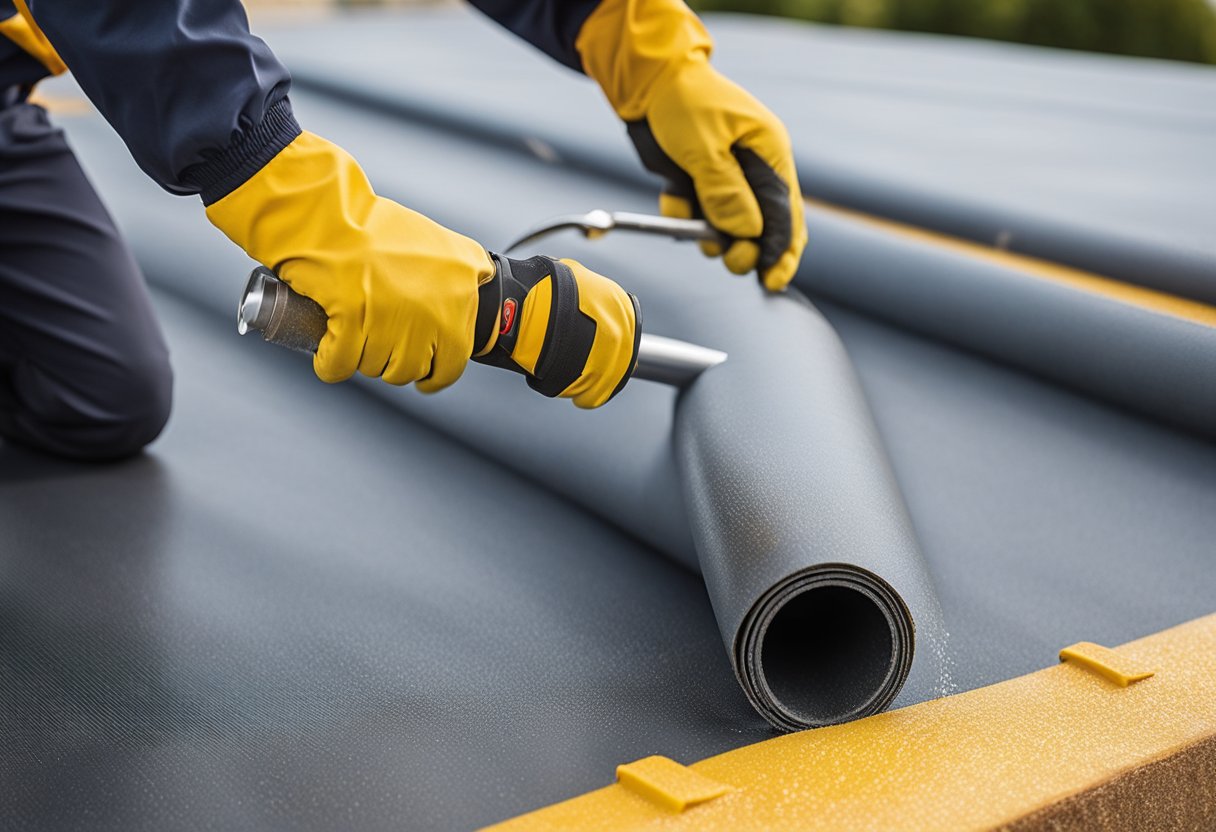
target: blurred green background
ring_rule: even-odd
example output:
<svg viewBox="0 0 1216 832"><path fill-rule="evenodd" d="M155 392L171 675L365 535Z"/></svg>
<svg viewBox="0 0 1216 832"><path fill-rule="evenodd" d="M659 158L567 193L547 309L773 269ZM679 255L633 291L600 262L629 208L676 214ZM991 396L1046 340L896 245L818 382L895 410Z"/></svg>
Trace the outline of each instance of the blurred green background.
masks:
<svg viewBox="0 0 1216 832"><path fill-rule="evenodd" d="M782 16L826 23L978 37L1056 47L1216 64L1216 9L1206 0L689 0L697 10L723 10Z"/></svg>

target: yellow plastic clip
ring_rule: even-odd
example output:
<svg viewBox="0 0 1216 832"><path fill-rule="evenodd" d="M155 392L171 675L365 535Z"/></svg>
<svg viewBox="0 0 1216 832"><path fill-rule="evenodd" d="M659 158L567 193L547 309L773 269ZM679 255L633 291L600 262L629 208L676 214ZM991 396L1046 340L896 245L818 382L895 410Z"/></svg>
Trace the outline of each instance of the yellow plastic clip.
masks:
<svg viewBox="0 0 1216 832"><path fill-rule="evenodd" d="M1080 642L1060 650L1059 657L1061 661L1067 661L1104 677L1123 688L1133 683L1153 676L1155 672L1140 665L1126 656L1115 651L1090 642Z"/></svg>
<svg viewBox="0 0 1216 832"><path fill-rule="evenodd" d="M616 772L618 782L626 789L649 801L673 812L681 812L690 807L713 799L729 792L730 788L668 758L656 755L644 758L635 762L618 766Z"/></svg>

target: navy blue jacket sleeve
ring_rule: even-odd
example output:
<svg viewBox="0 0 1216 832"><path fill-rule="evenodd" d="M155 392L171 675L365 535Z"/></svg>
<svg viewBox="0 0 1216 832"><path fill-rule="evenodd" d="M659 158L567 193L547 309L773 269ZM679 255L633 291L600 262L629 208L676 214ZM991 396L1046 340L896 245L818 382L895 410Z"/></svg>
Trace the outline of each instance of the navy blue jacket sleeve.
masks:
<svg viewBox="0 0 1216 832"><path fill-rule="evenodd" d="M91 101L117 131L142 169L168 191L180 194L200 193L208 203L218 200L246 180L300 133L287 99L291 76L263 41L252 35L240 0L28 0L29 10Z"/></svg>
<svg viewBox="0 0 1216 832"><path fill-rule="evenodd" d="M575 41L583 24L598 5L600 0L470 0L471 4L503 26L572 69L583 72L581 59L575 48Z"/></svg>

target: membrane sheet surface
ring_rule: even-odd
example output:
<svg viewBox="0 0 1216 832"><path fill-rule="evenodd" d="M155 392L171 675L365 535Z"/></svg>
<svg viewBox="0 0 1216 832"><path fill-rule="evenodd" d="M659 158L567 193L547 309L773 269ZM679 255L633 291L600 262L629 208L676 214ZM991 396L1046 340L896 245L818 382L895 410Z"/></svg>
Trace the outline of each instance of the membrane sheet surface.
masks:
<svg viewBox="0 0 1216 832"><path fill-rule="evenodd" d="M716 41L715 64L761 98L790 127L805 192L809 196L1215 302L1216 241L1209 232L1216 172L1209 148L1216 122L1216 70L1206 66L1035 48L960 38L824 26L740 15L710 15L706 21ZM292 68L299 83L377 99L430 119L456 121L479 133L511 136L538 154L633 178L641 176L628 141L593 83L571 71L558 70L525 44L504 38L493 25L461 10L444 10L404 20L373 14L343 23L360 48L333 49L329 26L273 30L274 46ZM382 67L409 60L428 70L388 73ZM561 119L534 118L560 103Z"/></svg>
<svg viewBox="0 0 1216 832"><path fill-rule="evenodd" d="M489 823L607 783L616 764L657 752L687 762L772 735L741 692L697 566L696 515L672 441L679 418L673 391L639 382L595 414L538 398L515 376L475 366L457 386L433 399L379 385L322 386L302 359L232 334L235 304L250 264L207 225L198 204L170 198L142 179L104 123L87 116L60 119L158 289L178 375L177 411L168 433L145 457L115 468L76 468L0 449L0 590L3 734L14 739L0 753L0 816L13 828L74 824L116 828L267 827L457 828ZM1117 644L1210 612L1216 593L1216 448L1206 441L839 306L762 299L751 281L732 281L688 246L616 236L592 245L562 236L543 250L580 259L642 294L649 330L729 349L744 367L748 402L722 401L727 408L790 406L777 420L792 464L822 452L802 395L824 381L807 357L781 353L794 328L832 325L861 406L883 486L896 496L923 562L915 582L926 603L941 604L940 631L918 643L921 659L896 705L993 683L1037 669L1076 640ZM303 89L293 96L303 124L351 149L382 191L494 247L536 218L592 206L648 210L653 196L628 181L615 182ZM700 327L732 303L758 316L768 302L793 323L773 335L722 330L721 343ZM716 438L728 452L764 434L761 415ZM511 57L517 48L497 34L487 41ZM796 520L796 509L783 503L778 523ZM341 39L343 24L329 24L325 37Z"/></svg>

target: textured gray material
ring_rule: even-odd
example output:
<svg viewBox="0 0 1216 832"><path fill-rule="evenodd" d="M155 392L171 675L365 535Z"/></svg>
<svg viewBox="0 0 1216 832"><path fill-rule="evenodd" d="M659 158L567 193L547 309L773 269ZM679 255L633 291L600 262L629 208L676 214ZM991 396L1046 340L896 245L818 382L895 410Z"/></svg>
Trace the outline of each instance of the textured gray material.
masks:
<svg viewBox="0 0 1216 832"><path fill-rule="evenodd" d="M4 733L19 740L0 752L0 818L6 827L217 828L452 828L495 819L609 782L616 763L653 752L686 761L765 736L767 729L739 693L699 581L557 498L399 417L348 387L327 388L311 379L305 360L232 335L232 314L250 264L207 225L196 202L170 200L145 181L97 122L71 119L70 132L153 280L208 312L202 321L172 310L166 322L181 379L176 419L150 459L117 469L81 469L0 461L0 603ZM824 308L854 362L940 597L950 640L935 646L957 690L989 684L1051 664L1060 646L1084 638L1112 645L1212 611L1216 590L1216 447L839 308ZM684 511L670 509L679 486L671 444L672 392L638 383L598 413L541 400L511 375L476 366L452 389L432 399L374 384L362 387L493 457L487 413L514 418L495 429L522 441L508 464L671 552L692 552ZM535 218L597 203L646 210L651 200L634 189L581 180L445 134L375 122L299 95L301 117L347 143L372 171L396 170L412 184L396 195L495 246ZM550 244L626 282L637 269L705 282L714 306L757 295L751 280L732 281L688 247L627 239L589 247L561 237ZM642 300L682 338L681 321L702 311L660 296ZM772 386L801 384L770 354L757 372ZM308 483L343 475L342 509ZM535 512L561 525L538 532L519 520ZM908 683L901 704L934 694ZM207 272L206 279L183 279L182 261ZM503 547L501 529L516 530L520 546ZM249 469L253 459L275 472L272 481ZM491 522L470 524L465 505ZM294 500L268 500L289 486Z"/></svg>
<svg viewBox="0 0 1216 832"><path fill-rule="evenodd" d="M816 311L795 297L765 297L751 281L705 280L705 263L692 248L675 249L665 241L626 240L598 253L592 266L610 274L631 274L626 288L640 294L647 330L723 349L732 357L696 382L677 409L676 435L688 437L678 474L671 471L672 392L634 382L620 401L594 415L538 397L512 375L488 369L487 385L462 384L452 391L461 401L439 408L413 393L372 384L381 395L490 456L563 492L650 543L675 543L670 555L703 571L727 647L746 691L765 715L785 728L822 724L881 710L892 702L913 668L911 696L917 700L933 696L941 675L937 653L915 646L941 642L937 606L908 521L846 355ZM762 643L765 627L752 625L813 586L773 594L821 567L847 567L868 603L842 607L840 632L857 635L830 670L811 677L793 663L765 664ZM379 192L407 200L414 208L443 219L460 209L446 204L446 174L401 176L382 151L396 152L388 119L308 98L295 104L310 110L314 129L350 146L370 172ZM503 170L498 158L472 159L458 151L465 177L489 183L475 215L464 206L465 229L472 216L497 230L480 235L482 239L502 238L509 217L544 205L545 196L531 196L526 171ZM240 292L225 296L207 281L207 268L219 259L200 249L194 256L144 260L146 270L181 287L231 315ZM183 238L190 229L158 208L140 209L136 241ZM813 710L792 706L765 691L791 688L794 674L819 705ZM775 385L760 369L769 354L784 354L796 384ZM851 627L843 621L846 609L864 618L875 605L891 626L884 632ZM764 430L745 442L757 401L765 402ZM555 189L564 191L580 182L570 171L548 171ZM850 696L819 696L815 687L852 690ZM362 147L379 139L380 155ZM448 152L433 150L429 158L438 163ZM865 674L877 662L890 672ZM695 268L675 271L684 259Z"/></svg>
<svg viewBox="0 0 1216 832"><path fill-rule="evenodd" d="M1116 645L1216 611L1216 445L1174 432L1001 367L839 309L824 308L854 360L914 522L946 618L953 680L959 689L1027 673L1053 662L1059 648L1081 639Z"/></svg>
<svg viewBox="0 0 1216 832"><path fill-rule="evenodd" d="M1208 150L1216 131L1216 72L1212 69L923 36L898 35L721 16L709 21L720 43L719 63L776 109L790 125L806 192L876 213L1194 297L1216 300L1216 241L1209 218L1216 214L1216 158ZM808 213L810 248L795 281L804 289L1209 436L1216 437L1216 331L923 244L896 239L867 225L811 207ZM303 87L526 152L540 159L654 188L595 86L470 15L446 11L403 18L351 16L340 27L363 46L354 53L317 49L321 34L310 28L272 33ZM400 59L407 44L410 56L436 68L434 79L370 71ZM558 213L605 205L601 188L587 204L559 202ZM537 120L531 113L559 104L562 120ZM872 258L855 263L857 247L876 248ZM892 113L899 113L899 141L892 141ZM541 217L531 217L506 233L513 236Z"/></svg>
<svg viewBox="0 0 1216 832"><path fill-rule="evenodd" d="M706 20L718 44L714 62L778 113L791 129L805 193L859 209L1009 248L1216 303L1216 243L1209 220L1216 210L1216 159L1210 151L1216 128L1216 69L1165 61L1121 58L945 37L848 29L734 15L710 15ZM641 175L622 129L594 86L467 11L447 9L427 14L354 16L323 28L273 28L265 33L301 84L366 98L427 119L464 125L471 132L503 138L536 154L635 179ZM408 55L428 72L385 72ZM359 49L330 49L341 30ZM537 119L557 107L561 118Z"/></svg>
<svg viewBox="0 0 1216 832"><path fill-rule="evenodd" d="M0 446L0 827L7 829L468 829L603 785L616 764L658 752L689 761L772 735L738 690L699 578L550 493L410 420L353 386L327 387L309 376L293 356L236 339L227 320L163 298L160 305L179 377L174 421L150 454L115 466L72 465Z"/></svg>
<svg viewBox="0 0 1216 832"><path fill-rule="evenodd" d="M811 248L795 281L805 291L1034 372L1046 378L1211 438L1216 438L1216 327L1086 292L985 260L962 256L939 246L893 235L878 228L811 207L809 221L814 231Z"/></svg>
<svg viewBox="0 0 1216 832"><path fill-rule="evenodd" d="M673 435L702 572L741 681L756 707L781 727L795 728L841 721L884 709L896 696L914 665L917 673L911 688L917 698L930 697L942 674L937 651L944 637L935 598L903 505L848 357L830 326L808 305L772 302L753 313L741 303L707 305L696 321L706 332L733 328L732 360L700 378L678 402ZM843 594L854 596L818 620L802 616L798 611ZM662 274L646 285L651 297L663 290L690 293L693 288ZM776 381L764 358L780 354L784 382ZM870 624L877 610L885 623Z"/></svg>
<svg viewBox="0 0 1216 832"><path fill-rule="evenodd" d="M1216 160L1208 150L1216 130L1216 68L1176 62L1097 55L956 38L800 25L735 16L710 22L720 34L719 62L723 70L761 92L797 137L799 167L812 195L908 222L1187 296L1216 302L1216 244L1209 219L1216 207ZM792 72L775 56L800 55Z"/></svg>

